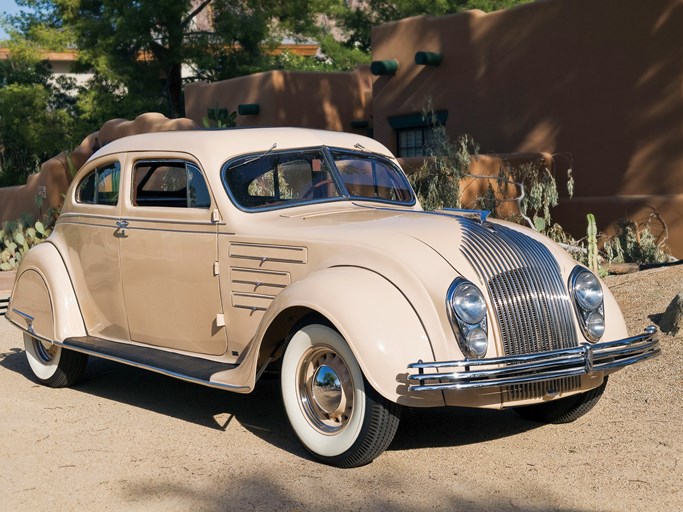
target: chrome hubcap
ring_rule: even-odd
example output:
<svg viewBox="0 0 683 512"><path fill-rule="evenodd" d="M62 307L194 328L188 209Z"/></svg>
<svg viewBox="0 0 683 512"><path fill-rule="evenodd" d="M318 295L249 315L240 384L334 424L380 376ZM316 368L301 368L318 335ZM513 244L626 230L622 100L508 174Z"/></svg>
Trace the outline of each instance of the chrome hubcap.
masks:
<svg viewBox="0 0 683 512"><path fill-rule="evenodd" d="M336 434L346 426L351 416L353 407L354 391L353 383L348 369L342 358L329 347L315 347L308 350L301 359L298 372L298 392L300 405L308 422L317 430L324 434Z"/></svg>
<svg viewBox="0 0 683 512"><path fill-rule="evenodd" d="M321 365L315 372L312 384L312 395L315 402L320 409L327 414L331 414L338 409L342 401L343 395L339 378L333 369L329 366L325 365Z"/></svg>

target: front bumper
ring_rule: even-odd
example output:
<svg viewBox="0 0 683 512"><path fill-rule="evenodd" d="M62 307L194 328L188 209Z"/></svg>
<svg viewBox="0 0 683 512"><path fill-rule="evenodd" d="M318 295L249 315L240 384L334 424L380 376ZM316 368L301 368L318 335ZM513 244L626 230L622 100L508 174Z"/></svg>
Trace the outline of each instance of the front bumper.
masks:
<svg viewBox="0 0 683 512"><path fill-rule="evenodd" d="M489 388L545 381L566 377L577 376L603 371L615 370L658 355L660 350L656 327L650 325L643 334L621 340L590 344L583 344L577 347L546 352L475 360L465 360L425 363L421 361L407 365L411 369L417 369L419 373L410 375L407 380L418 383L409 386L409 391L460 390ZM443 373L433 372L450 368L454 370Z"/></svg>

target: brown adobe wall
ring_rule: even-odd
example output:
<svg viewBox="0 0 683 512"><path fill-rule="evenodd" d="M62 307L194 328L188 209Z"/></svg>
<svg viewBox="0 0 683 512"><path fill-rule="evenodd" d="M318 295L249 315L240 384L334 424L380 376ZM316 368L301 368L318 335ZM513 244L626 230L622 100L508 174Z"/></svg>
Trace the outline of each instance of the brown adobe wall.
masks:
<svg viewBox="0 0 683 512"><path fill-rule="evenodd" d="M42 206L43 211L62 204L62 196L66 191L72 178L67 161L67 153L63 152L42 164L39 172L28 176L27 184L19 186L0 188L0 223L17 219L26 214L36 219L40 214L36 201L39 187L44 187L46 197ZM169 119L158 113L147 113L139 116L134 120L116 119L105 122L100 130L87 136L70 155L75 170L79 169L96 150L110 142L125 136L143 133L165 131L195 129L199 126L189 119Z"/></svg>
<svg viewBox="0 0 683 512"><path fill-rule="evenodd" d="M366 129L353 129L351 121L362 120L369 121L372 81L368 66L362 66L351 72L338 72L332 73L308 72L270 71L212 83L196 82L185 86L185 104L187 117L200 124L210 109L225 109L229 112L236 112L239 104L259 104L260 112L256 115L237 115L237 126L293 126L351 132L366 134Z"/></svg>
<svg viewBox="0 0 683 512"><path fill-rule="evenodd" d="M573 162L565 157L563 167L572 167L576 182L574 199L569 200L563 187L561 204L552 214L578 237L585 233L585 213L595 212L599 227L603 230L625 216L647 217L653 205L668 223L673 254L683 258L683 29L683 3L679 0L653 0L646 2L614 0L544 0L488 14L476 10L445 17L415 17L375 27L372 34L373 60L397 59L400 64L396 75L378 77L373 89L374 135L379 141L396 151L396 135L387 122L389 116L421 112L430 97L435 109L448 109L446 126L452 138L468 132L481 146L481 152L520 152L571 153ZM439 67L417 66L414 62L415 51L441 52L444 59ZM563 181L564 169L557 168L558 182Z"/></svg>

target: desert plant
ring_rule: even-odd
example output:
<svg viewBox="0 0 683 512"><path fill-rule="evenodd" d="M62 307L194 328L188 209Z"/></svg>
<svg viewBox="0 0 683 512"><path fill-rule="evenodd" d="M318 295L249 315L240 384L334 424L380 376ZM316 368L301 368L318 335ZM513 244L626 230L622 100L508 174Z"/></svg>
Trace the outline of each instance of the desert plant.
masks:
<svg viewBox="0 0 683 512"><path fill-rule="evenodd" d="M595 273L599 273L598 254L597 229L595 217L593 214L589 213L587 216L587 243L588 247L587 251L588 255L588 268Z"/></svg>
<svg viewBox="0 0 683 512"><path fill-rule="evenodd" d="M49 237L52 231L52 227L56 218L51 214L44 215L42 219L34 222L29 222L25 219L21 219L4 223L0 232L0 271L4 271L15 270L25 256L29 249L42 242Z"/></svg>
<svg viewBox="0 0 683 512"><path fill-rule="evenodd" d="M462 135L453 143L449 138L444 126L439 123L429 101L423 112L423 118L432 128L431 144L427 149L427 156L432 158L427 158L419 170L409 177L423 207L427 210L461 207L461 196L460 181L466 177L488 179L489 183L484 193L475 199L471 207L489 210L493 217L499 217L499 205L505 202L517 202L520 215L505 216L506 220L529 224L538 231L562 238L570 238L560 227L553 225L550 209L558 204L558 193L556 179L542 158L535 161L513 166L508 160L502 165L497 176L471 175L469 170L472 160L478 158L479 147L470 135ZM567 189L571 198L574 182L570 168L567 175ZM496 189L490 183L496 180Z"/></svg>
<svg viewBox="0 0 683 512"><path fill-rule="evenodd" d="M207 113L208 115L202 118L202 123L205 129L212 128L221 129L233 127L236 127L237 111L230 112L225 108L217 108L208 109Z"/></svg>
<svg viewBox="0 0 683 512"><path fill-rule="evenodd" d="M528 162L518 166L510 166L507 178L521 184L526 192L520 200L520 214L531 219L534 228L540 232L545 232L552 224L550 209L558 204L558 195L556 179L547 167L543 158L533 162Z"/></svg>
<svg viewBox="0 0 683 512"><path fill-rule="evenodd" d="M461 198L460 181L467 175L471 160L478 154L478 147L469 134L458 138L455 143L451 143L443 125L434 125L432 133L432 144L427 149L427 156L432 158L426 159L423 164L410 178L417 195L423 207L427 210L435 210L445 208L461 208Z"/></svg>
<svg viewBox="0 0 683 512"><path fill-rule="evenodd" d="M606 237L603 246L607 261L611 263L634 263L643 264L662 263L668 261L671 257L670 253L665 244L667 230L664 224L664 236L657 237L652 233L650 223L656 219L662 222L659 214L653 211L646 221L640 224L630 219L623 219L618 224L616 232L613 236Z"/></svg>

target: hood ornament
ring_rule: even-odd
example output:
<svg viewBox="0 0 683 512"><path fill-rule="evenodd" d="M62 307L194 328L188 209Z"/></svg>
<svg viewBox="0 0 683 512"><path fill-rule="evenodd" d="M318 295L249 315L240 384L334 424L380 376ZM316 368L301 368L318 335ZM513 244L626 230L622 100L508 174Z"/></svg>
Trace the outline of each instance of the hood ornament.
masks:
<svg viewBox="0 0 683 512"><path fill-rule="evenodd" d="M445 208L441 210L443 211L456 214L476 221L480 224L483 224L487 219L491 212L488 210L462 209Z"/></svg>

